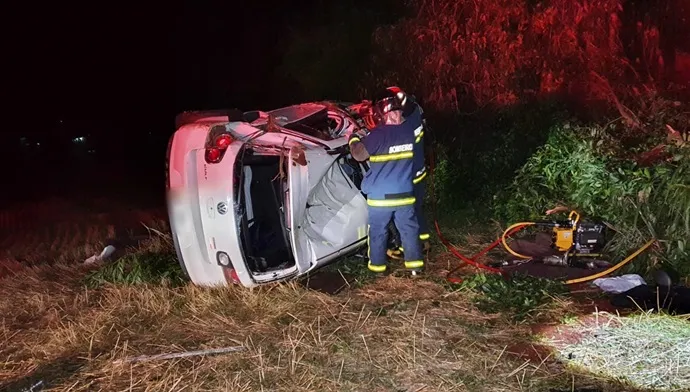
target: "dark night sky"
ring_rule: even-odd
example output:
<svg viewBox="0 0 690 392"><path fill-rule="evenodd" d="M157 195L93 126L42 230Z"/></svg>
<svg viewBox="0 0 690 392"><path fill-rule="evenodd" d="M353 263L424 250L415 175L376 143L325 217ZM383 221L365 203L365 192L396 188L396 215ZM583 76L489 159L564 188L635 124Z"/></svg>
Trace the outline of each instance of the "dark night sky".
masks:
<svg viewBox="0 0 690 392"><path fill-rule="evenodd" d="M81 179L98 177L99 171L111 173L114 169L119 177L127 179L138 176L143 184L154 174L156 181L163 179L164 153L168 138L172 134L175 115L184 110L237 107L248 111L257 107L264 109L290 101L289 89L277 88L276 68L280 65L289 27L298 27L319 14L312 5L327 4L327 0L308 0L298 6L285 1L206 2L171 2L169 6L137 5L96 2L81 4L59 2L48 5L25 4L16 19L5 15L9 52L9 72L5 71L4 95L12 101L5 108L5 129L0 135L2 169L6 182L18 181L26 184L27 192L45 192L43 181L51 180L54 187L63 187L67 182L80 183ZM98 154L85 158L73 157L70 137L89 134L99 143ZM19 136L28 136L37 147L30 151L19 148ZM38 174L48 179L36 181Z"/></svg>
<svg viewBox="0 0 690 392"><path fill-rule="evenodd" d="M93 128L95 123L114 130L136 132L146 129L170 133L175 114L181 110L231 106L273 105L275 100L286 99L267 92L275 81L274 69L281 61L280 47L284 43L288 25L299 23L299 19L309 18L309 1L298 7L288 2L265 2L247 1L237 4L228 1L215 4L200 2L172 2L170 6L154 8L150 5L127 7L98 3L69 7L63 4L37 7L32 11L29 25L15 26L26 33L17 34L12 46L14 71L10 83L16 114L38 121L43 125L15 131L23 133L54 133L57 120L62 119L73 127L82 126Z"/></svg>

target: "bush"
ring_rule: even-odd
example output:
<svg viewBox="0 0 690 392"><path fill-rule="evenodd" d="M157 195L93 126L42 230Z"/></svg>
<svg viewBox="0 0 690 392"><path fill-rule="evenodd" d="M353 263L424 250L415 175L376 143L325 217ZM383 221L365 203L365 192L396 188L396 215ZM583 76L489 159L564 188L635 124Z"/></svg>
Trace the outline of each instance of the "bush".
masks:
<svg viewBox="0 0 690 392"><path fill-rule="evenodd" d="M437 200L446 208L466 207L470 202L486 200L507 183L511 181L516 168L522 166L526 161L545 141L552 126L563 121L566 117L563 107L551 101L546 101L487 110L469 116L453 115L445 115L434 112L429 113L429 123L431 127L427 144L430 153L434 152L435 164L434 178Z"/></svg>
<svg viewBox="0 0 690 392"><path fill-rule="evenodd" d="M557 205L563 205L578 210L585 216L602 218L616 230L608 249L615 258L621 259L640 247L645 241L654 238L661 244L637 258L627 270L645 274L662 263L684 276L690 276L690 159L690 151L686 148L674 148L671 159L664 160L652 167L640 167L634 160L619 158L614 155L617 141L600 127L588 127L565 124L553 129L545 145L536 152L518 172L510 186L495 197L495 211L499 217L512 222L543 218L544 211Z"/></svg>

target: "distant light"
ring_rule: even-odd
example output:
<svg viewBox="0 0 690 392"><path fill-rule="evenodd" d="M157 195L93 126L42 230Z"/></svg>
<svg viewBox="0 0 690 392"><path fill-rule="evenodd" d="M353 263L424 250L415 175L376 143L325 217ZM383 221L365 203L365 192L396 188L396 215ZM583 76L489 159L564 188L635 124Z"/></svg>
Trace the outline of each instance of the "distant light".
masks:
<svg viewBox="0 0 690 392"><path fill-rule="evenodd" d="M85 137L81 136L79 137L74 138L71 140L75 143L84 143L85 141Z"/></svg>
<svg viewBox="0 0 690 392"><path fill-rule="evenodd" d="M36 145L39 146L40 146L40 143L37 142Z"/></svg>

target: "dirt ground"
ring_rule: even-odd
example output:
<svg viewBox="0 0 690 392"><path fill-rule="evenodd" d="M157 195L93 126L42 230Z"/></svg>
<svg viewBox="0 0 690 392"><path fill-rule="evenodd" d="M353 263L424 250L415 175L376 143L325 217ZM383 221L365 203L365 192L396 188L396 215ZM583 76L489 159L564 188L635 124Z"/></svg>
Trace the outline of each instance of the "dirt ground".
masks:
<svg viewBox="0 0 690 392"><path fill-rule="evenodd" d="M538 325L513 323L501 314L483 314L472 305L470 293L449 290L441 283L447 273L457 261L442 252L434 255L427 278L415 279L393 276L359 284L356 277L330 273L308 284L290 283L250 290L239 287L205 289L188 284L181 287L107 285L94 289L86 288L83 279L90 269L78 264L101 249L109 239L148 233L145 226L164 224L165 210L131 208L103 199L83 206L61 200L0 212L0 240L3 248L0 275L0 391L19 391L41 382L45 390L66 391L119 390L152 391L173 390L304 391L625 391L622 385L568 369L538 339L539 335L558 333L559 317ZM227 347L242 347L240 352L166 360L125 362L133 356ZM576 288L573 297L559 305L585 315L605 308L605 301L583 288Z"/></svg>

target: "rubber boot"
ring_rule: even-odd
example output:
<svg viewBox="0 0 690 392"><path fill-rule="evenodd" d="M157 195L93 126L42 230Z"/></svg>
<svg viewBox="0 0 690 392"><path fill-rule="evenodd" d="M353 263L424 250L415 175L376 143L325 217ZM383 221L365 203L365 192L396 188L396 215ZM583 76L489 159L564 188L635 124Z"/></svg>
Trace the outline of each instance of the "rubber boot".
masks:
<svg viewBox="0 0 690 392"><path fill-rule="evenodd" d="M403 251L401 247L395 247L387 250L387 255L390 259L395 260L404 260L404 255Z"/></svg>

